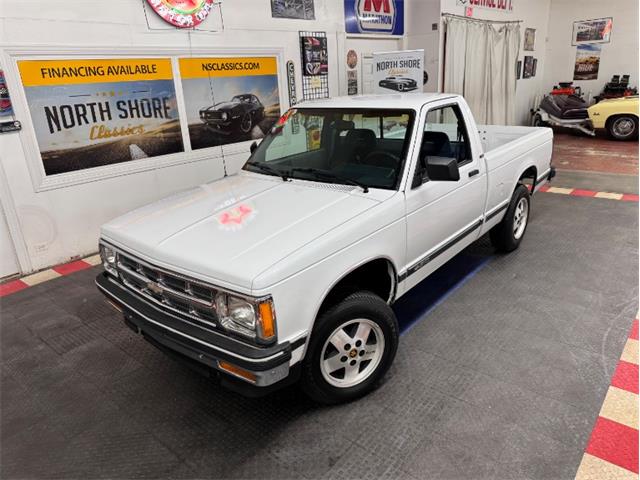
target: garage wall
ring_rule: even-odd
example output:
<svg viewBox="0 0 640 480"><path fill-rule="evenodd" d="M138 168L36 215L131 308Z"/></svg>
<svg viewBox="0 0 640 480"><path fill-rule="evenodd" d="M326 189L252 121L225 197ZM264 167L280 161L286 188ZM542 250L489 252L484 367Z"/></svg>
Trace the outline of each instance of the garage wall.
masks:
<svg viewBox="0 0 640 480"><path fill-rule="evenodd" d="M613 28L610 42L602 45L598 78L594 80L576 81L575 84L581 86L586 99L587 94L597 95L614 74L631 74L631 86L638 86L638 60L639 54L638 43L639 29L638 25L639 5L638 0L615 0L615 2L604 2L600 0L581 0L578 5L573 0L552 0L549 21L549 29L546 56L547 62L544 79L545 89L549 90L560 81L572 81L577 47L571 45L573 22L604 17L613 17Z"/></svg>
<svg viewBox="0 0 640 480"><path fill-rule="evenodd" d="M508 21L521 20L521 39L519 60L523 61L525 55L531 55L538 59L536 76L528 79L521 79L517 81L515 118L518 124L526 125L530 124L530 109L534 106L536 98L539 94L545 91L544 73L547 68L545 40L547 36L547 30L550 10L551 0L513 0L514 7L511 13L480 8L473 8L473 18L489 20ZM441 0L441 12L459 15L465 15L465 7L457 4L457 0ZM535 50L526 52L522 51L523 45L525 28L536 28ZM440 55L440 65L442 65L443 55L441 50ZM442 50L442 30L440 36L440 44ZM442 72L440 72L440 85L442 85Z"/></svg>
<svg viewBox="0 0 640 480"><path fill-rule="evenodd" d="M0 196L22 272L26 273L95 252L100 224L118 215L176 191L223 176L222 153L230 171L237 170L248 156L248 142L220 148L182 154L178 163L163 166L160 156L157 165L149 161L141 172L130 169L136 162L92 169L102 174L75 184L40 189L32 169L41 169L33 132L29 128L25 101L15 64L15 51L53 55L64 52L67 59L71 54L86 58L99 51L106 55L128 56L161 55L166 51L181 55L209 55L259 52L279 55L281 105L288 106L284 64L291 58L296 65L298 95L301 99L299 30L315 30L327 32L329 51L329 91L332 96L346 93L346 43L360 52L401 48L401 40L366 38L347 39L344 30L343 1L339 0L315 1L316 21L271 19L270 1L261 0L223 1L224 32L215 33L172 29L149 31L143 7L144 0L111 0L107 2L68 0L1 0L0 5L0 63L6 71L8 84L15 108L15 117L26 125L20 133L0 134Z"/></svg>
<svg viewBox="0 0 640 480"><path fill-rule="evenodd" d="M425 67L429 77L427 84L424 85L423 92L438 92L440 41L440 0L419 0L410 2L407 4L406 27L406 35L404 48L409 50L418 49L425 49Z"/></svg>

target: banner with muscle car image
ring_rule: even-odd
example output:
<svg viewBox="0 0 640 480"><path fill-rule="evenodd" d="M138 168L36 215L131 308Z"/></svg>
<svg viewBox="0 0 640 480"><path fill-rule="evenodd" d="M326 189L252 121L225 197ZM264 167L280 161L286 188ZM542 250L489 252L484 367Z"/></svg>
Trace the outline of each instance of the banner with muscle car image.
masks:
<svg viewBox="0 0 640 480"><path fill-rule="evenodd" d="M179 59L190 141L193 149L205 148L262 138L280 116L280 101L278 88L277 61L275 57L254 57L226 58L183 58Z"/></svg>
<svg viewBox="0 0 640 480"><path fill-rule="evenodd" d="M406 51L398 51L373 53L373 93L410 92L422 92L423 85L424 69L424 50L408 50Z"/></svg>
<svg viewBox="0 0 640 480"><path fill-rule="evenodd" d="M170 59L144 58L128 59L26 60L17 62L19 69L46 176L184 151Z"/></svg>

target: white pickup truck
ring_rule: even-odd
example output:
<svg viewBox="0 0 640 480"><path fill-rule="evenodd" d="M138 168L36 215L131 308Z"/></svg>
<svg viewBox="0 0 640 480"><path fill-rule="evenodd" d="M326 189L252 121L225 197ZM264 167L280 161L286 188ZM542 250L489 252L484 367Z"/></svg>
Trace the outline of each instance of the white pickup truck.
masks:
<svg viewBox="0 0 640 480"><path fill-rule="evenodd" d="M552 132L549 128L477 126L464 98L452 94L412 94L337 98L303 103L285 113L259 145L252 144L251 156L241 171L128 213L102 226L100 247L105 272L97 276L98 288L124 313L125 323L152 343L218 379L224 385L247 394L264 393L297 380L311 397L326 404L347 401L370 392L392 364L398 345L398 323L390 305L475 240L488 231L497 250L510 251L518 247L526 231L530 208L530 196L552 177Z"/></svg>

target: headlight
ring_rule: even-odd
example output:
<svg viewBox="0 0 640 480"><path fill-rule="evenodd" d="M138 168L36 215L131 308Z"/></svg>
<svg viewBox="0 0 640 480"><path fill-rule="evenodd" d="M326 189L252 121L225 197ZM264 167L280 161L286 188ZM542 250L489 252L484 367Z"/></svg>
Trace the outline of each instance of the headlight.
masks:
<svg viewBox="0 0 640 480"><path fill-rule="evenodd" d="M228 118L228 114L226 113L222 113L221 117L222 119L222 120L226 121Z"/></svg>
<svg viewBox="0 0 640 480"><path fill-rule="evenodd" d="M272 300L269 298L265 300L257 300L247 299L223 292L219 292L215 298L216 309L221 325L228 330L250 338L255 338L265 342L275 339L276 334L275 321L275 317Z"/></svg>
<svg viewBox="0 0 640 480"><path fill-rule="evenodd" d="M114 249L104 244L100 244L99 248L102 262L104 269L109 273L117 277L116 258L116 253Z"/></svg>

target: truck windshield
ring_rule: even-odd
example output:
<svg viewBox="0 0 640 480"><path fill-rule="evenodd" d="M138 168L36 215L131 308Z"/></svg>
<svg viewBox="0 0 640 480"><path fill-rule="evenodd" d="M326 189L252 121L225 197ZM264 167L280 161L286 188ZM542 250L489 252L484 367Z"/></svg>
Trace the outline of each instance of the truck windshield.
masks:
<svg viewBox="0 0 640 480"><path fill-rule="evenodd" d="M323 109L301 108L290 110L283 115L253 153L243 169L260 173L330 183L358 185L367 188L395 189L398 185L406 154L414 120L413 110L379 109Z"/></svg>

